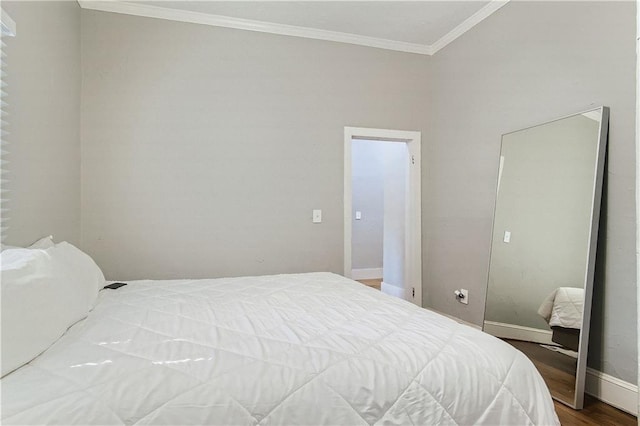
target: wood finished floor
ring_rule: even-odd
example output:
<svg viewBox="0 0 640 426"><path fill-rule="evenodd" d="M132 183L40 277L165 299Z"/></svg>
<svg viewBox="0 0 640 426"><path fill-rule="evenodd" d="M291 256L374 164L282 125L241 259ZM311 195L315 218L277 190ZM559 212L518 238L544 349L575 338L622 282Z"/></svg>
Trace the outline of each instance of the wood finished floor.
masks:
<svg viewBox="0 0 640 426"><path fill-rule="evenodd" d="M563 426L635 426L639 424L636 417L615 408L588 395L585 395L584 408L578 412L559 402L554 400L556 412ZM558 377L554 380L557 384L557 393L566 394L567 390L572 388L573 379L569 373L573 367L570 360L564 359L553 367L544 364L544 360L548 361L553 358L555 353L535 345L540 349L530 348L532 353L538 356L529 356L532 360L549 386L549 381L553 379L553 375ZM382 279L370 279L368 280L359 280L359 282L370 287L380 290ZM512 345L521 350L527 346L522 342L510 341Z"/></svg>
<svg viewBox="0 0 640 426"><path fill-rule="evenodd" d="M634 426L638 425L638 421L636 417L617 409L594 398L589 395L585 395L584 408L579 411L573 409L561 403L554 400L555 408L562 426Z"/></svg>
<svg viewBox="0 0 640 426"><path fill-rule="evenodd" d="M357 281L369 287L371 287L377 289L377 290L381 290L381 284L382 280L380 279L367 279L363 280L359 280Z"/></svg>

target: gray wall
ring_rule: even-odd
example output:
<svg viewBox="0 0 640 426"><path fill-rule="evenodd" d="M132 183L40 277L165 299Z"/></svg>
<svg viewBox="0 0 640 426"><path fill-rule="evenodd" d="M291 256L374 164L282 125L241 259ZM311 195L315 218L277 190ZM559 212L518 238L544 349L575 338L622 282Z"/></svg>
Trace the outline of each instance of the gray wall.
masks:
<svg viewBox="0 0 640 426"><path fill-rule="evenodd" d="M352 217L352 269L373 268L383 268L384 194L384 177L385 171L384 150L385 142L376 141L352 140L352 204L353 208ZM355 211L361 211L363 217L359 220L355 219Z"/></svg>
<svg viewBox="0 0 640 426"><path fill-rule="evenodd" d="M584 288L587 267L594 185L600 122L580 114L503 136L500 155L504 158L495 210L485 320L546 330L550 330L548 324L538 313L539 307L552 291L560 287ZM504 242L505 230L511 233L510 242Z"/></svg>
<svg viewBox="0 0 640 426"><path fill-rule="evenodd" d="M11 245L27 245L44 236L52 234L56 240L65 240L78 244L80 239L80 9L77 2L63 1L30 2L2 1L2 7L17 24L17 37L7 39L7 73L9 149L7 170L9 182L2 188L9 191L9 226L5 243Z"/></svg>
<svg viewBox="0 0 640 426"><path fill-rule="evenodd" d="M365 47L82 10L82 220L83 246L96 260L109 279L210 277L326 270L343 273L343 126L374 127L425 131L428 57ZM311 224L311 209L323 209L323 224Z"/></svg>
<svg viewBox="0 0 640 426"><path fill-rule="evenodd" d="M603 104L611 108L608 163L592 315L591 338L588 363L592 367L632 383L637 381L636 299L631 296L636 292L634 183L635 179L635 94L635 4L631 2L517 2L511 2L431 58L429 104L430 123L424 136L423 162L425 166L423 202L423 272L425 305L478 324L482 324L501 134ZM470 303L466 306L456 302L452 292L459 287L470 289Z"/></svg>

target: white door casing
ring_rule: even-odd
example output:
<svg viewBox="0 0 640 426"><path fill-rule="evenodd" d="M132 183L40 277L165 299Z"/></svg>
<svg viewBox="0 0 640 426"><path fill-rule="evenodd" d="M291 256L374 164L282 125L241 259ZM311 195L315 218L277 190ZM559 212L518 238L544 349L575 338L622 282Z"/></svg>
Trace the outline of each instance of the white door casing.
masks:
<svg viewBox="0 0 640 426"><path fill-rule="evenodd" d="M351 277L352 263L352 139L380 140L406 143L408 148L409 173L406 207L407 217L405 223L405 275L406 279L405 288L409 290L406 299L422 307L422 249L421 226L421 132L369 128L345 127L344 132L344 273L345 277Z"/></svg>

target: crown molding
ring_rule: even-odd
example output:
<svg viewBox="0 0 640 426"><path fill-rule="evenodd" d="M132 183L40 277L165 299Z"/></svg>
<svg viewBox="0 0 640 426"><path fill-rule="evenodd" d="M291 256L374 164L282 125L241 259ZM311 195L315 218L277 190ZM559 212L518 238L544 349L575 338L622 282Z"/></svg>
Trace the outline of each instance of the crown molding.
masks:
<svg viewBox="0 0 640 426"><path fill-rule="evenodd" d="M280 24L190 11L179 10L155 6L115 1L80 0L81 7L85 9L125 14L169 20L199 24L274 34L346 43L417 54L430 54L429 46L419 44L403 42L339 32Z"/></svg>
<svg viewBox="0 0 640 426"><path fill-rule="evenodd" d="M431 45L405 42L333 31L296 26L203 13L113 0L78 0L79 5L84 9L115 13L220 27L289 36L345 43L415 54L432 55L456 39L474 26L505 5L510 0L492 0L488 4L437 41Z"/></svg>
<svg viewBox="0 0 640 426"><path fill-rule="evenodd" d="M492 14L501 8L509 2L509 0L491 0L488 4L457 26L452 30L430 46L431 50L431 55L433 55L465 33Z"/></svg>

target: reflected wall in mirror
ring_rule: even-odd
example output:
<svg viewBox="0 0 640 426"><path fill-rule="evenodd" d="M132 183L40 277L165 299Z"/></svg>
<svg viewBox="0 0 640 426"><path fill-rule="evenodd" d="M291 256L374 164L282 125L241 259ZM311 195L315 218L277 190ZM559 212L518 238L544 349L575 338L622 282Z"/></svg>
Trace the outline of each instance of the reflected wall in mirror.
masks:
<svg viewBox="0 0 640 426"><path fill-rule="evenodd" d="M554 398L576 409L582 409L583 402L592 290L608 121L608 107L602 107L508 134L502 137L484 327L485 331L501 338L521 351L531 359L545 380Z"/></svg>

